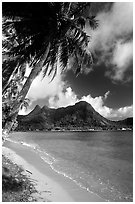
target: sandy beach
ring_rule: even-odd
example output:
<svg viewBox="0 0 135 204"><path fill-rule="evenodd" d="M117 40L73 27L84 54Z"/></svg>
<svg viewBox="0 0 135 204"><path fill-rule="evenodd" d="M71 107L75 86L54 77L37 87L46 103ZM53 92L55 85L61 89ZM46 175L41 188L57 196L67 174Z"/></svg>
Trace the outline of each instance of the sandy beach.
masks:
<svg viewBox="0 0 135 204"><path fill-rule="evenodd" d="M91 192L91 193L77 185L75 182L64 176L54 171L49 165L44 162L36 152L27 147L22 145L23 144L16 144L12 142L6 141L3 147L2 153L11 160L19 166L21 166L24 170L23 174L24 173L34 185L37 191L37 193L33 193L31 196L35 198L39 202L51 201L52 202L105 202L105 200L101 198L97 195Z"/></svg>

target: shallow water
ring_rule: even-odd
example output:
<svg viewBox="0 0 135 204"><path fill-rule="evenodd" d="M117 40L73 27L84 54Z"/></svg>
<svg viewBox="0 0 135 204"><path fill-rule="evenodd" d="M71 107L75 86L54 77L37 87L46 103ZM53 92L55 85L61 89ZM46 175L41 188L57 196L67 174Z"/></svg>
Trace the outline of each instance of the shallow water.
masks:
<svg viewBox="0 0 135 204"><path fill-rule="evenodd" d="M26 132L28 133L23 132L11 133L10 139L16 142L22 143L22 145L26 145L34 150L40 155L42 159L50 165L54 171L72 179L78 185L88 191L92 191L108 201L132 201L133 193L133 132L128 131L116 132L102 131L104 132Z"/></svg>

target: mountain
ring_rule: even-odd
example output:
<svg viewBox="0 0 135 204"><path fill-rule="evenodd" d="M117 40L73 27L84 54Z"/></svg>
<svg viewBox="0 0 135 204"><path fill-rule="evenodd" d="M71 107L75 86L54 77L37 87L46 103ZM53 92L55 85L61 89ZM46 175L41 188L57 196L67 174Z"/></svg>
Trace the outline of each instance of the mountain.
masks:
<svg viewBox="0 0 135 204"><path fill-rule="evenodd" d="M16 130L20 131L25 130L25 131L30 130L52 130L50 129L57 130L79 130L100 129L116 129L124 127L132 126L131 123L132 119L128 119L121 121L115 122L117 121L111 121L107 119L102 116L97 112L94 109L90 104L84 101L81 101L72 106L69 106L56 109L52 109L45 106L41 108L41 107L37 105L28 115L24 116L19 115L18 118L18 126Z"/></svg>
<svg viewBox="0 0 135 204"><path fill-rule="evenodd" d="M131 118L127 118L123 120L119 121L118 122L119 125L123 126L127 127L125 126L132 127L133 127L133 117L129 117Z"/></svg>
<svg viewBox="0 0 135 204"><path fill-rule="evenodd" d="M28 117L34 116L38 114L39 114L41 109L39 105L36 105L34 109L28 114Z"/></svg>

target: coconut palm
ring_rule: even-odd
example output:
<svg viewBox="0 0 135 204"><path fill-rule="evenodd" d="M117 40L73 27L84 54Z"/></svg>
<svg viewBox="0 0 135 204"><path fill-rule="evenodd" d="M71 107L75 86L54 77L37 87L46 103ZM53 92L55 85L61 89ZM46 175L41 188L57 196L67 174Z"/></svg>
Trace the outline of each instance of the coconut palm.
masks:
<svg viewBox="0 0 135 204"><path fill-rule="evenodd" d="M69 60L72 59L74 63L73 62L73 67L77 75L82 69L85 63L90 67L92 63L92 58L90 53L87 49L89 41L89 36L85 33L85 27L87 21L93 30L95 28L98 26L95 16L85 17L82 15L87 6L90 6L90 3L56 2L46 2L42 3L32 2L34 3L28 2L13 2L5 2L2 4L3 14L3 33L4 37L3 44L3 53L5 57L4 63L4 68L3 73L8 71L9 75L7 78L7 83L4 84L4 88L3 93L6 89L9 85L10 87L11 76L19 70L21 73L23 79L24 73L24 66L27 62L31 68L31 72L12 107L11 111L9 116L14 120L19 110L20 106L24 100L27 94L29 89L32 82L39 73L43 70L43 76L47 75L52 76L52 80L56 75L57 71L57 67L58 61L63 72L67 68ZM9 67L9 62L12 58L15 65L11 70ZM10 130L11 126L7 123L5 126L6 129Z"/></svg>

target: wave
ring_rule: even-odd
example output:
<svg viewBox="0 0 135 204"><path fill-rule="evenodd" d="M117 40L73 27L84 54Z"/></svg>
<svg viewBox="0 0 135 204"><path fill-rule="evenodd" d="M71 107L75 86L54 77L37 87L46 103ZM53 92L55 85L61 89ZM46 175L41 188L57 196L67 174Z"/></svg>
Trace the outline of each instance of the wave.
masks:
<svg viewBox="0 0 135 204"><path fill-rule="evenodd" d="M87 190L88 192L96 194L98 197L99 195L93 192L87 187L84 186L86 185L82 185L82 183L73 178L73 177L68 174L70 173L66 173L63 171L58 169L61 167L62 163L62 162L55 158L44 150L39 147L39 145L31 143L32 144L28 143L27 143L23 141L18 141L8 138L6 140L13 143L20 144L29 148L30 148L39 155L42 160L50 166L52 170L56 172L58 174L62 175L67 178L73 181L77 185L83 189Z"/></svg>
<svg viewBox="0 0 135 204"><path fill-rule="evenodd" d="M106 184L99 176L95 175L92 173L90 174L83 169L83 173L81 175L82 170L80 167L75 164L75 167L72 162L66 161L60 158L55 158L51 155L46 152L46 151L39 149L38 150L39 154L41 158L42 159L48 164L50 165L51 169L57 173L58 174L62 175L67 178L71 180L77 185L83 189L98 196L100 198L106 199L105 200L106 202L110 202L115 201L113 202L120 201L118 202L125 201L132 201L132 195L126 195L121 192L109 183L109 179Z"/></svg>
<svg viewBox="0 0 135 204"><path fill-rule="evenodd" d="M38 144L32 143L27 143L23 141L18 141L8 138L6 140L13 143L20 144L27 147L32 149L33 150L39 155L42 160L45 160L43 161L50 165L54 163L56 160L56 159L45 151L41 150Z"/></svg>
<svg viewBox="0 0 135 204"><path fill-rule="evenodd" d="M62 161L62 159L59 160L59 159L57 159L51 156L52 156L44 151L38 150L40 153L42 153L42 157L41 154L40 154L41 159L43 159L45 163L46 162L47 164L49 164L50 167L51 167L52 170L58 174L59 174L73 181L77 185L81 188L89 192L89 193L95 194L97 196L100 198L102 197L97 193L91 190L89 187L86 187L86 185L85 184L83 185L84 182L83 182L83 179L82 182L81 181L79 181L79 179L75 179L72 173L72 175L70 175L70 172L66 172L66 169L64 169L64 160ZM46 157L46 155L49 156L49 158L51 158L52 160L49 160L49 162L48 162L48 158ZM109 200L108 199L105 199L106 202L109 202ZM71 171L71 168L73 168L71 167L71 164L69 166L71 167L70 170ZM61 168L62 170L60 170ZM51 162L51 161L53 161Z"/></svg>

